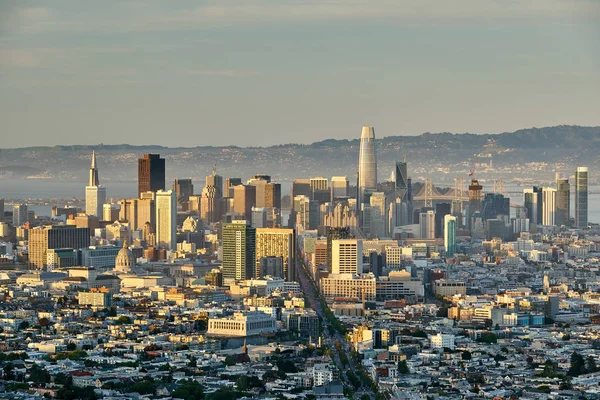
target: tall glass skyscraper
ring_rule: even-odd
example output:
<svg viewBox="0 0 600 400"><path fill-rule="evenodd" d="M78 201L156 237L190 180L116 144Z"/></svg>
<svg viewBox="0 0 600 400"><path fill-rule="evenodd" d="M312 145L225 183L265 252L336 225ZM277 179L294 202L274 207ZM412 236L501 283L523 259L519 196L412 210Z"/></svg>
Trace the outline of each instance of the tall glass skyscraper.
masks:
<svg viewBox="0 0 600 400"><path fill-rule="evenodd" d="M588 227L588 171L587 167L577 167L575 178L575 227Z"/></svg>
<svg viewBox="0 0 600 400"><path fill-rule="evenodd" d="M559 226L568 224L570 216L570 185L568 179L558 177L556 183L556 215L555 217L556 221L556 225Z"/></svg>
<svg viewBox="0 0 600 400"><path fill-rule="evenodd" d="M369 190L374 192L377 187L377 164L375 150L375 139L374 128L369 126L363 126L361 136L359 154L358 187L359 200L361 204L365 202L364 193Z"/></svg>
<svg viewBox="0 0 600 400"><path fill-rule="evenodd" d="M444 215L444 245L445 251L447 256L453 256L456 251L456 242L457 220L455 216L449 215Z"/></svg>

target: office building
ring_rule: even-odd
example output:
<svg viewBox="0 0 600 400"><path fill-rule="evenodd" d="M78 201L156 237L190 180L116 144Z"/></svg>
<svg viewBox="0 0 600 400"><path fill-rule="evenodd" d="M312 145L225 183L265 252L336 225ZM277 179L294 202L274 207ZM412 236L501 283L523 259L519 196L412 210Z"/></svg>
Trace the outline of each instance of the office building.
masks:
<svg viewBox="0 0 600 400"><path fill-rule="evenodd" d="M309 198L308 196L300 195L293 198L292 208L296 213L296 225L297 227L301 226L303 230L314 230L319 226L320 218L320 210L318 202Z"/></svg>
<svg viewBox="0 0 600 400"><path fill-rule="evenodd" d="M277 277L282 278L284 277L283 266L283 257L267 256L269 257L260 257L258 262L259 266L259 272L257 276L259 278L263 278L267 276Z"/></svg>
<svg viewBox="0 0 600 400"><path fill-rule="evenodd" d="M297 196L301 196L300 195L308 197L310 200L312 197L312 192L309 179L295 179L292 184L290 194L290 198L293 199Z"/></svg>
<svg viewBox="0 0 600 400"><path fill-rule="evenodd" d="M360 142L359 155L358 178L358 193L359 203L361 204L365 202L365 192L370 191L375 191L377 188L377 164L375 148L375 139L374 128L369 126L364 126L362 129Z"/></svg>
<svg viewBox="0 0 600 400"><path fill-rule="evenodd" d="M557 178L556 187L556 209L555 222L557 226L568 225L570 220L570 184L568 179L564 178Z"/></svg>
<svg viewBox="0 0 600 400"><path fill-rule="evenodd" d="M542 225L556 225L555 219L556 211L556 189L552 188L542 188Z"/></svg>
<svg viewBox="0 0 600 400"><path fill-rule="evenodd" d="M142 193L150 191L155 192L159 190L165 190L165 159L161 158L159 154L145 154L142 158L138 159L138 196L141 196Z"/></svg>
<svg viewBox="0 0 600 400"><path fill-rule="evenodd" d="M313 192L319 190L327 190L329 189L328 180L327 178L321 177L314 177L309 179L311 189Z"/></svg>
<svg viewBox="0 0 600 400"><path fill-rule="evenodd" d="M327 266L328 272L332 272L333 255L332 257L333 241L335 240L342 239L346 239L353 238L349 227L329 227L327 230Z"/></svg>
<svg viewBox="0 0 600 400"><path fill-rule="evenodd" d="M385 193L381 192L373 192L370 198L370 222L369 233L371 237L382 238L388 236L387 222L387 209Z"/></svg>
<svg viewBox="0 0 600 400"><path fill-rule="evenodd" d="M230 177L225 179L225 183L223 195L225 197L229 197L233 198L233 187L243 184L241 178L234 177Z"/></svg>
<svg viewBox="0 0 600 400"><path fill-rule="evenodd" d="M575 226L581 228L588 227L588 167L577 167L575 178Z"/></svg>
<svg viewBox="0 0 600 400"><path fill-rule="evenodd" d="M261 259L268 257L281 257L283 262L283 279L291 282L296 280L296 266L295 262L296 246L296 235L294 229L280 228L258 228L255 232L256 237L255 242L256 269L255 276L260 277L261 266L260 265Z"/></svg>
<svg viewBox="0 0 600 400"><path fill-rule="evenodd" d="M82 266L93 267L99 270L114 268L115 266L115 259L121 248L117 246L109 245L111 246L90 246L81 250Z"/></svg>
<svg viewBox="0 0 600 400"><path fill-rule="evenodd" d="M80 228L64 225L58 226L48 226L29 229L29 265L38 269L44 269L47 265L47 255L49 249L59 249L68 248L76 250L89 247L90 243L90 230L87 228Z"/></svg>
<svg viewBox="0 0 600 400"><path fill-rule="evenodd" d="M172 190L176 192L177 205L187 212L188 208L189 197L194 194L194 189L193 184L191 179L175 179L175 180L172 186Z"/></svg>
<svg viewBox="0 0 600 400"><path fill-rule="evenodd" d="M449 215L444 215L444 246L445 252L447 256L453 256L456 252L456 241L457 221L456 217Z"/></svg>
<svg viewBox="0 0 600 400"><path fill-rule="evenodd" d="M88 185L85 190L85 211L87 215L95 216L99 218L103 218L103 206L106 201L106 189L99 184L99 179L98 170L96 166L96 157L94 151L92 155L91 165L89 175L89 180Z"/></svg>
<svg viewBox="0 0 600 400"><path fill-rule="evenodd" d="M245 220L236 220L229 223L224 224L222 231L222 255L223 277L226 282L230 282L235 280L248 279L253 278L256 270L256 229L252 228L250 222Z"/></svg>
<svg viewBox="0 0 600 400"><path fill-rule="evenodd" d="M337 239L332 241L332 274L362 274L363 270L363 244L361 239Z"/></svg>
<svg viewBox="0 0 600 400"><path fill-rule="evenodd" d="M252 216L252 208L256 206L256 187L249 185L238 185L233 188L234 196L233 211L241 215L246 219L250 221Z"/></svg>
<svg viewBox="0 0 600 400"><path fill-rule="evenodd" d="M499 193L486 193L483 199L482 204L482 208L481 213L484 220L492 219L496 219L500 215L508 217L510 216L510 199Z"/></svg>
<svg viewBox="0 0 600 400"><path fill-rule="evenodd" d="M94 307L99 307L104 308L112 306L112 294L106 288L102 289L93 288L88 292L78 292L78 305L88 305Z"/></svg>
<svg viewBox="0 0 600 400"><path fill-rule="evenodd" d="M542 187L534 187L530 189L524 189L524 206L527 211L527 217L532 224L542 224L543 214L543 210Z"/></svg>
<svg viewBox="0 0 600 400"><path fill-rule="evenodd" d="M12 223L14 227L18 227L27 222L28 214L28 210L27 205L21 204L17 204L19 205L14 205L13 208Z"/></svg>
<svg viewBox="0 0 600 400"><path fill-rule="evenodd" d="M435 213L431 210L427 210L429 211L419 213L419 219L420 239L426 239L431 240L435 239Z"/></svg>
<svg viewBox="0 0 600 400"><path fill-rule="evenodd" d="M344 197L348 197L349 183L348 178L344 176L334 176L331 178L330 193L331 193L330 198L330 202L334 202L336 198Z"/></svg>
<svg viewBox="0 0 600 400"><path fill-rule="evenodd" d="M113 222L119 219L119 208L114 204L103 204L103 211L101 220L104 221Z"/></svg>
<svg viewBox="0 0 600 400"><path fill-rule="evenodd" d="M436 349L442 349L447 348L453 350L455 349L455 338L453 334L445 334L439 333L430 337L431 348Z"/></svg>
<svg viewBox="0 0 600 400"><path fill-rule="evenodd" d="M156 215L155 219L156 223L156 246L161 249L172 250L176 250L177 217L177 210L176 195L174 191L170 190L167 191L161 190L156 191Z"/></svg>
<svg viewBox="0 0 600 400"><path fill-rule="evenodd" d="M328 301L339 299L347 299L355 301L360 301L364 299L371 302L376 300L376 279L374 275L370 274L363 275L349 274L332 274L320 280L322 293Z"/></svg>
<svg viewBox="0 0 600 400"><path fill-rule="evenodd" d="M469 229L472 229L472 219L475 214L481 212L482 204L482 187L476 179L472 179L470 184L468 188L469 192L469 205L467 219L467 225Z"/></svg>
<svg viewBox="0 0 600 400"><path fill-rule="evenodd" d="M199 216L203 224L204 225L208 226L215 222L219 221L221 212L221 204L218 189L212 185L208 185L203 188L199 202Z"/></svg>
<svg viewBox="0 0 600 400"><path fill-rule="evenodd" d="M405 191L408 187L407 165L406 161L401 162L397 160L395 164L394 177L394 184L396 192L401 191Z"/></svg>
<svg viewBox="0 0 600 400"><path fill-rule="evenodd" d="M444 230L445 226L444 221L445 216L451 214L451 203L436 203L435 206L435 237L440 238L444 237Z"/></svg>
<svg viewBox="0 0 600 400"><path fill-rule="evenodd" d="M233 316L222 318L210 318L208 322L207 336L230 337L245 337L263 334L273 333L277 331L276 325L276 321L273 317L261 312L236 312Z"/></svg>

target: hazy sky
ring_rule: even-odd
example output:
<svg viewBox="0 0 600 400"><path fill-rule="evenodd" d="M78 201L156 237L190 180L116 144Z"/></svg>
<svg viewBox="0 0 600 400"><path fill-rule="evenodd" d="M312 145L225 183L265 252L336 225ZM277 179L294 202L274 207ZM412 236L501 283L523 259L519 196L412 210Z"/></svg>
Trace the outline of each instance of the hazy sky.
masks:
<svg viewBox="0 0 600 400"><path fill-rule="evenodd" d="M122 143L180 146L215 145L265 145L291 142L308 143L328 138L358 138L363 124L374 125L377 136L446 131L459 132L496 132L561 124L600 125L600 0L349 0L114 1L5 1L0 2L0 148L32 145Z"/></svg>

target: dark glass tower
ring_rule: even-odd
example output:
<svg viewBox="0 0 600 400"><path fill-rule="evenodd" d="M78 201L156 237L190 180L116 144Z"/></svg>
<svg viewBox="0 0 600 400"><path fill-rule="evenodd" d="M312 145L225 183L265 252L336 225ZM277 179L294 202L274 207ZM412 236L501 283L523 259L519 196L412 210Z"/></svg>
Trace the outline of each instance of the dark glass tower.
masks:
<svg viewBox="0 0 600 400"><path fill-rule="evenodd" d="M577 167L575 178L575 226L580 228L588 226L588 167Z"/></svg>
<svg viewBox="0 0 600 400"><path fill-rule="evenodd" d="M165 190L165 159L161 158L159 154L146 154L138 160L138 196L141 196L141 193L149 191L155 192L159 190Z"/></svg>

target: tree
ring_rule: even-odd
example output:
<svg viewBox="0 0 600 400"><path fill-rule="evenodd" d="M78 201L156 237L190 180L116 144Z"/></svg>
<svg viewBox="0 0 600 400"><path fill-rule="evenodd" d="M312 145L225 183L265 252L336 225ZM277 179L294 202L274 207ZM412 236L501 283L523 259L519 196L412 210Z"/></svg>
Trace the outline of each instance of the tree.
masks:
<svg viewBox="0 0 600 400"><path fill-rule="evenodd" d="M69 351L73 351L77 349L77 347L75 343L71 342L69 343L68 343L66 348L68 352Z"/></svg>
<svg viewBox="0 0 600 400"><path fill-rule="evenodd" d="M261 381L258 377L254 376L241 375L236 381L236 388L241 391L246 391L252 388L257 387L262 388L263 386Z"/></svg>
<svg viewBox="0 0 600 400"><path fill-rule="evenodd" d="M144 379L144 380L134 383L129 389L129 391L134 392L136 392L140 394L153 394L155 390L156 386L156 384L152 381L154 380L148 380Z"/></svg>
<svg viewBox="0 0 600 400"><path fill-rule="evenodd" d="M116 321L117 324L120 325L127 324L131 324L131 318L127 317L129 316L120 316Z"/></svg>
<svg viewBox="0 0 600 400"><path fill-rule="evenodd" d="M409 374L410 372L410 370L407 364L406 360L402 360L398 362L398 372L401 374Z"/></svg>
<svg viewBox="0 0 600 400"><path fill-rule="evenodd" d="M571 338L570 334L565 334L562 336L562 340L565 341L569 341Z"/></svg>
<svg viewBox="0 0 600 400"><path fill-rule="evenodd" d="M582 374L586 373L585 361L583 357L578 353L577 352L573 352L573 353L570 360L570 367L567 373L568 376L578 376Z"/></svg>
<svg viewBox="0 0 600 400"><path fill-rule="evenodd" d="M470 360L472 359L472 355L470 351L466 350L462 352L461 357L462 360Z"/></svg>
<svg viewBox="0 0 600 400"><path fill-rule="evenodd" d="M585 368L587 373L591 373L599 371L595 361L594 357L591 355L590 355L586 358L585 363Z"/></svg>
<svg viewBox="0 0 600 400"><path fill-rule="evenodd" d="M574 387L572 387L571 378L569 377L564 377L561 381L559 388L561 390L570 390Z"/></svg>
<svg viewBox="0 0 600 400"><path fill-rule="evenodd" d="M486 330L477 340L477 342L485 343L489 344L493 344L497 343L497 337L494 333L487 331Z"/></svg>
<svg viewBox="0 0 600 400"><path fill-rule="evenodd" d="M29 378L34 384L39 385L50 383L51 377L50 373L45 370L34 364L31 368L30 370L30 374Z"/></svg>
<svg viewBox="0 0 600 400"><path fill-rule="evenodd" d="M18 328L21 332L21 330L25 330L29 328L30 327L30 323L27 321L23 321L19 324Z"/></svg>
<svg viewBox="0 0 600 400"><path fill-rule="evenodd" d="M544 368L541 374L542 377L553 378L557 376L557 372L558 364L549 359L547 359L544 364Z"/></svg>
<svg viewBox="0 0 600 400"><path fill-rule="evenodd" d="M298 372L298 371L295 365L292 361L279 359L276 364L280 372L281 371L287 373L294 373Z"/></svg>

